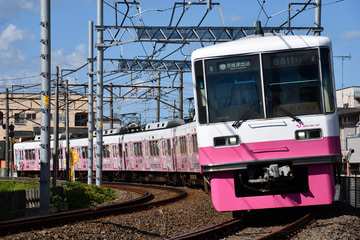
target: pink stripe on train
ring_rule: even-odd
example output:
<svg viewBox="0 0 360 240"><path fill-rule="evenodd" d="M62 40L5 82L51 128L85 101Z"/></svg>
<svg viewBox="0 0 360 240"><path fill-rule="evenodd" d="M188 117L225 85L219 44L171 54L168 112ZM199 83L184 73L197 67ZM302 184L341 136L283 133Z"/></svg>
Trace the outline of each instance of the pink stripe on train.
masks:
<svg viewBox="0 0 360 240"><path fill-rule="evenodd" d="M200 165L244 161L248 161L268 159L289 158L302 157L340 154L341 152L339 137L335 136L336 137L326 137L320 140L303 141L289 140L250 143L243 143L235 147L230 147L216 148L212 146L199 148L199 153Z"/></svg>

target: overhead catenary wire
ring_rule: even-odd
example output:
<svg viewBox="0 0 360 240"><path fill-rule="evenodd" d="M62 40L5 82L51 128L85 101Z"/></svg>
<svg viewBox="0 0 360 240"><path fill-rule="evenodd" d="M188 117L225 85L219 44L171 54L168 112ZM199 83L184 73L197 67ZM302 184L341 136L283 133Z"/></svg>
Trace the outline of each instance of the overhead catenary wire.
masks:
<svg viewBox="0 0 360 240"><path fill-rule="evenodd" d="M141 48L143 51L146 59L150 61L153 59L165 59L172 58L176 53L180 53L184 56L190 56L191 52L191 46L189 42L180 44L180 46L175 46L175 49L171 48L169 44L156 42L149 47L145 42L141 42ZM133 26L139 25L135 22L141 17L140 21L144 27L146 24L146 15L152 12L167 12L176 9L182 8L184 15L190 13L190 5L175 5L169 8L159 9L154 9L154 8L143 10L143 11L139 8L137 9L137 13L133 14L134 13L129 14L114 7L110 1L104 1L105 4L111 8L118 14L124 16L124 19L121 25L125 24L126 22ZM109 83L117 81L127 82L125 84L144 84L148 83L151 84L151 80L147 80L145 76L149 73L136 74L133 72L112 72L114 73L109 73L104 76L104 83ZM257 18L259 19L262 13L264 14L268 21L277 15L270 15L264 6L270 2L268 1L257 0L260 9ZM31 75L27 77L26 76L17 78L0 79L0 81L15 81L40 77L39 75ZM23 88L17 87L13 89L16 91L25 89L30 90L35 89L40 87L40 84L25 84ZM168 73L166 74L162 74L162 78L167 78L172 84L177 78L177 73ZM309 5L305 5L302 9L288 9L284 11L297 11L296 15L298 15L301 11L305 11L314 8ZM83 94L85 89L81 86L77 87L71 85L70 90L74 93L78 93ZM188 87L184 85L184 94L192 95L192 87L191 83ZM345 0L334 0L334 1L323 3L322 6L343 2ZM169 92L167 91L161 91L161 97L166 96L166 94L173 94L174 90ZM81 69L64 74L63 77L67 77L76 72L80 71ZM182 21L183 17L173 20L178 26ZM203 19L208 16L206 11L202 19L201 17L198 24L202 24ZM135 79L141 79L145 82L140 83L136 83ZM183 47L187 44L189 45L189 51ZM127 77L132 78L134 82L128 81ZM177 100L175 94L171 100ZM88 63L84 63L83 67L87 66ZM130 1L124 1L131 5ZM186 4L185 0L182 4ZM135 7L130 11L134 11ZM114 0L114 3L119 2ZM292 19L295 17L293 14ZM307 1L308 3L312 1Z"/></svg>

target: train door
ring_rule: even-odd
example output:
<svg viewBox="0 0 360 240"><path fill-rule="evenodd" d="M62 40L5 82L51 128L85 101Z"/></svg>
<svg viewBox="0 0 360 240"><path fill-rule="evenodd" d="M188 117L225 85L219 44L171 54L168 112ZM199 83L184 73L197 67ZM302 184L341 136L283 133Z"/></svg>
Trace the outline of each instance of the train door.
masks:
<svg viewBox="0 0 360 240"><path fill-rule="evenodd" d="M178 161L177 150L177 138L175 137L176 138L172 138L172 158L173 168L176 172L178 169L178 164L177 166Z"/></svg>
<svg viewBox="0 0 360 240"><path fill-rule="evenodd" d="M81 161L80 159L81 163L79 165L84 171L87 170L88 166L88 147L86 146L82 146L80 149L80 155Z"/></svg>
<svg viewBox="0 0 360 240"><path fill-rule="evenodd" d="M179 151L178 153L179 157L178 161L179 167L179 169L184 170L189 169L188 149L187 142L187 137L185 136L181 136L179 137L178 146Z"/></svg>
<svg viewBox="0 0 360 240"><path fill-rule="evenodd" d="M119 152L119 161L120 161L118 165L119 170L127 169L126 168L125 157L124 155L123 144L120 143L118 146Z"/></svg>
<svg viewBox="0 0 360 240"><path fill-rule="evenodd" d="M25 150L25 155L24 160L25 170L34 170L35 168L36 163L35 154L35 149L25 149L24 152Z"/></svg>
<svg viewBox="0 0 360 240"><path fill-rule="evenodd" d="M146 141L145 139L144 144L144 154L145 164L147 168L150 168L150 164L151 158L149 150L149 141Z"/></svg>
<svg viewBox="0 0 360 240"><path fill-rule="evenodd" d="M125 161L124 161L126 169L126 170L130 170L132 168L129 156L128 144L126 142L124 145L124 157Z"/></svg>
<svg viewBox="0 0 360 240"><path fill-rule="evenodd" d="M119 146L120 145L114 144L111 146L112 150L111 149L112 157L112 166L113 170L116 170L121 169L120 163Z"/></svg>
<svg viewBox="0 0 360 240"><path fill-rule="evenodd" d="M150 152L151 159L150 157L150 159L151 163L150 168L154 170L161 170L161 161L160 152L159 141L157 140L153 140L149 142Z"/></svg>
<svg viewBox="0 0 360 240"><path fill-rule="evenodd" d="M111 145L104 145L102 146L103 148L103 170L111 170L112 161L111 160Z"/></svg>
<svg viewBox="0 0 360 240"><path fill-rule="evenodd" d="M24 155L24 151L21 149L15 149L15 160L18 166L17 169L19 171L23 171L25 168Z"/></svg>
<svg viewBox="0 0 360 240"><path fill-rule="evenodd" d="M196 170L194 171L198 170L199 171L200 169L198 153L198 148L197 137L197 133L190 135L190 149L191 147L190 153L191 169Z"/></svg>
<svg viewBox="0 0 360 240"><path fill-rule="evenodd" d="M133 151L134 147L132 143L128 143L129 158L131 163L131 167L132 169L136 169L137 167L136 161L134 159L134 153Z"/></svg>
<svg viewBox="0 0 360 240"><path fill-rule="evenodd" d="M130 149L133 161L133 164L137 170L141 170L142 169L144 164L143 163L143 155L142 142L133 142L135 143L130 143Z"/></svg>
<svg viewBox="0 0 360 240"><path fill-rule="evenodd" d="M163 170L169 171L172 170L171 157L171 140L169 139L163 139L162 142L162 166Z"/></svg>

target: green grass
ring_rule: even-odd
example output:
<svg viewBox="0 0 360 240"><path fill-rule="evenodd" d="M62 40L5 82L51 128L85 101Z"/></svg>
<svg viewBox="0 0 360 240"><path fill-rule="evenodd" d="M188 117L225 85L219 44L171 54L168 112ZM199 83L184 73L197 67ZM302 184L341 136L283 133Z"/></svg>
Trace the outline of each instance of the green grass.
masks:
<svg viewBox="0 0 360 240"><path fill-rule="evenodd" d="M59 186L50 189L50 204L54 204L60 208L62 202L66 200L69 204L70 209L76 209L85 207L91 204L99 204L116 199L116 195L113 189L91 185L83 184L79 182L67 182ZM0 181L0 191L15 191L37 188L41 187L36 182L30 182Z"/></svg>
<svg viewBox="0 0 360 240"><path fill-rule="evenodd" d="M100 204L112 200L116 199L115 190L108 188L100 187L92 185L83 184L78 182L67 182L63 184L64 188L63 194L65 198L69 203L70 209L75 209L85 207L91 204Z"/></svg>
<svg viewBox="0 0 360 240"><path fill-rule="evenodd" d="M14 191L30 189L37 188L41 187L38 185L40 184L35 183L35 181L30 182L26 182L6 181L0 181L0 192Z"/></svg>

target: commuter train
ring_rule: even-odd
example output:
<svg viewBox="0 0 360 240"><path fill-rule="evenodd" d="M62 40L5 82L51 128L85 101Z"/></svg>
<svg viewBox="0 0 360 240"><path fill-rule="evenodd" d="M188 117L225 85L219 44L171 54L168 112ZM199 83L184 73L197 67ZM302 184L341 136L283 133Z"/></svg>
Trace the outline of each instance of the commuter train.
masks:
<svg viewBox="0 0 360 240"><path fill-rule="evenodd" d="M317 36L289 36L274 34L260 34L225 43L210 46L196 50L192 54L192 67L196 114L196 124L200 167L202 173L210 179L212 201L217 211L236 211L252 209L277 208L331 204L335 195L333 165L341 162L338 115L336 106L333 74L331 42L327 37Z"/></svg>
<svg viewBox="0 0 360 240"><path fill-rule="evenodd" d="M159 182L163 183L189 185L203 185L203 179L200 173L198 154L196 129L194 121L186 124L184 120L177 119L158 123L153 123L134 128L110 129L103 131L103 163L102 167L103 171L103 178L106 180ZM18 143L14 143L14 157L18 176L38 176L40 169L40 139ZM70 138L69 143L70 149L69 168L77 179L86 179L88 172L88 138ZM59 171L62 178L66 177L66 140L59 140ZM95 155L95 138L94 140L93 169L95 174L95 166L96 162ZM50 162L51 170L53 165L53 159L51 158ZM53 141L51 141L51 148L53 148Z"/></svg>
<svg viewBox="0 0 360 240"><path fill-rule="evenodd" d="M289 36L268 34L264 36L251 36L234 41L206 47L194 51L191 55L195 105L195 122L185 123L179 120L149 124L137 132L121 130L105 130L103 136L103 177L114 180L139 181L152 181L193 185L203 181L202 175L210 182L213 205L219 211L232 211L330 204L335 194L333 165L341 162L341 154L338 117L336 105L332 61L331 43L328 38L319 36ZM39 161L40 141L34 141L14 144L14 157L19 175L27 173L38 173L40 168ZM69 140L76 177L87 176L88 161L87 138ZM60 140L59 170L63 173L66 167L65 160L65 140Z"/></svg>

